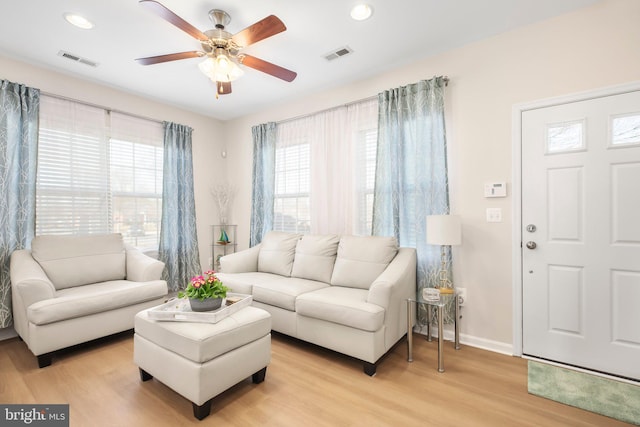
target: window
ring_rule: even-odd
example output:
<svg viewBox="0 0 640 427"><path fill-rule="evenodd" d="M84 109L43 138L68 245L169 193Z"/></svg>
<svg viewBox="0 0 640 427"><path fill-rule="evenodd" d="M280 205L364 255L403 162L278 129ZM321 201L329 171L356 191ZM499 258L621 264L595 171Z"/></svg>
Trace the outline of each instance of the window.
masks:
<svg viewBox="0 0 640 427"><path fill-rule="evenodd" d="M274 208L274 230L305 234L310 232L310 143L299 142L292 145L283 143L276 150Z"/></svg>
<svg viewBox="0 0 640 427"><path fill-rule="evenodd" d="M289 232L321 234L330 233L371 235L377 137L377 99L371 99L278 124L276 140L274 211L274 229Z"/></svg>
<svg viewBox="0 0 640 427"><path fill-rule="evenodd" d="M158 248L162 191L162 153L163 129L160 123L137 118L66 100L43 96L41 100L38 153L38 164L36 198L36 234L82 234L120 232L127 242L144 249L154 249Z"/></svg>

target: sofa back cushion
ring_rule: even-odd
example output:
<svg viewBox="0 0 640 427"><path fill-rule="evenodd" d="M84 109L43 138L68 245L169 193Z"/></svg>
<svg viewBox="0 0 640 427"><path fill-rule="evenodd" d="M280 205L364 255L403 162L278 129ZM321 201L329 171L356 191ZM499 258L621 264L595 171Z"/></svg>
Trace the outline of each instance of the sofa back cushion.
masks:
<svg viewBox="0 0 640 427"><path fill-rule="evenodd" d="M82 285L112 280L123 280L126 275L126 256L124 243L121 234L104 234L102 235L70 236L64 235L47 235L35 237L32 242L32 256L41 266L57 290Z"/></svg>
<svg viewBox="0 0 640 427"><path fill-rule="evenodd" d="M396 255L398 251L397 240L393 237L371 236L342 236L339 243L337 256L331 280L331 285L368 289L373 282L386 268Z"/></svg>
<svg viewBox="0 0 640 427"><path fill-rule="evenodd" d="M275 231L270 231L264 237L260 246L260 251L258 255L258 271L290 277L294 260L296 246L300 237L298 234Z"/></svg>
<svg viewBox="0 0 640 427"><path fill-rule="evenodd" d="M296 245L295 256L291 276L301 278L318 281L330 284L340 239L338 235L303 235Z"/></svg>

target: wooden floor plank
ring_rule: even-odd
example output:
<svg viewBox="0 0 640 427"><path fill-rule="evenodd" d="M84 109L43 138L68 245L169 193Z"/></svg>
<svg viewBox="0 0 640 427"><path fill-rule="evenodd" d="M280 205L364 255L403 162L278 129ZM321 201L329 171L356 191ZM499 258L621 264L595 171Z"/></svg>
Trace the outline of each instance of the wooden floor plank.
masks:
<svg viewBox="0 0 640 427"><path fill-rule="evenodd" d="M256 385L249 378L214 399L210 416L201 421L194 419L190 403L157 380L142 382L133 360L133 340L130 332L56 354L50 367L39 369L36 360L23 343L16 338L0 342L0 403L69 403L71 424L77 426L145 425L164 426L315 426L537 426L625 426L630 424L527 394L527 365L525 360L465 346L455 352L450 342L445 345L445 373L437 373L437 343L427 341L415 334L413 363L406 362L406 341L402 341L381 363L374 378L364 375L360 361L278 334L272 336L272 360L264 382Z"/></svg>

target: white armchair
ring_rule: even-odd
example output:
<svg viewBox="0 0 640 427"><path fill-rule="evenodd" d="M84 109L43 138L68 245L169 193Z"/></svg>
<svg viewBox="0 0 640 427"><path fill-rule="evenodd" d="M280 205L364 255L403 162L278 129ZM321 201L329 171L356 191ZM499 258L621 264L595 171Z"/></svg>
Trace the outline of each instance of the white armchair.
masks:
<svg viewBox="0 0 640 427"><path fill-rule="evenodd" d="M40 367L51 365L53 351L133 328L134 317L137 312L163 302L168 291L166 282L160 279L164 264L125 244L120 234L80 236L38 236L32 240L32 250L17 250L11 255L10 268L14 324L16 331L37 358Z"/></svg>

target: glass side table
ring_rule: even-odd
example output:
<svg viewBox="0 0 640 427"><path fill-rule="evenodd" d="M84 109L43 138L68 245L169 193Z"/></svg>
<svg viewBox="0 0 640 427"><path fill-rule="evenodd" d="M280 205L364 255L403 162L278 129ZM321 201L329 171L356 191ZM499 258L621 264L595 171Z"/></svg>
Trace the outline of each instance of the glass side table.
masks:
<svg viewBox="0 0 640 427"><path fill-rule="evenodd" d="M427 331L427 339L431 342L431 312L434 307L436 310L438 329L438 372L444 372L444 350L443 352L444 338L443 328L444 320L444 307L453 301L455 309L454 318L454 329L455 333L454 348L460 350L459 339L459 305L457 301L457 293L449 294L440 294L440 301L433 301L425 300L419 292L416 298L407 298L407 321L408 331L407 335L408 353L407 361L412 363L413 359L412 353L413 349L413 306L421 305L426 306L428 312Z"/></svg>

